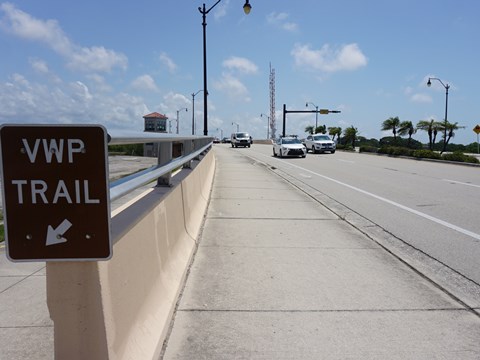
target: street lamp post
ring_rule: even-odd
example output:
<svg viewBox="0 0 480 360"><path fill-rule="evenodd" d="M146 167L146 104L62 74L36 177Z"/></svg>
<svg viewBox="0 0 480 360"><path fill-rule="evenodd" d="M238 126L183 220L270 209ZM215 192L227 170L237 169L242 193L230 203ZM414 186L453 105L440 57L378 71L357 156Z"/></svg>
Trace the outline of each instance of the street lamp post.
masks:
<svg viewBox="0 0 480 360"><path fill-rule="evenodd" d="M192 135L196 134L195 133L195 96L203 90L200 90L195 93L190 94L192 95Z"/></svg>
<svg viewBox="0 0 480 360"><path fill-rule="evenodd" d="M261 113L261 117L264 116L268 117L267 118L267 138L266 138L268 141L269 137L269 132L270 118L269 116L263 113Z"/></svg>
<svg viewBox="0 0 480 360"><path fill-rule="evenodd" d="M309 104L310 104L314 106L316 110L316 113L315 128L314 130L315 132L318 126L318 106L311 102L307 102L306 105L307 108Z"/></svg>
<svg viewBox="0 0 480 360"><path fill-rule="evenodd" d="M197 8L202 15L203 37L203 67L204 97L204 136L208 136L208 117L207 112L208 106L207 99L208 95L207 84L207 61L206 38L206 15L222 0L219 0L207 10L204 2L203 7ZM251 5L249 4L249 0L246 1L243 7L244 12L248 15L251 9Z"/></svg>
<svg viewBox="0 0 480 360"><path fill-rule="evenodd" d="M176 119L176 134L179 134L179 112L185 110L187 113L188 111L188 109L186 108L182 108L176 111L177 116Z"/></svg>
<svg viewBox="0 0 480 360"><path fill-rule="evenodd" d="M445 120L444 131L444 151L446 150L447 132L447 128L448 120L447 122L448 108L448 96L450 85L448 84L449 83L445 84L439 78L429 77L427 84L428 87L432 86L431 85L431 80L436 80L442 84L446 91L445 111L445 115L444 122Z"/></svg>
<svg viewBox="0 0 480 360"><path fill-rule="evenodd" d="M232 122L232 127L235 123L237 131L238 133L239 131L239 124L235 122Z"/></svg>

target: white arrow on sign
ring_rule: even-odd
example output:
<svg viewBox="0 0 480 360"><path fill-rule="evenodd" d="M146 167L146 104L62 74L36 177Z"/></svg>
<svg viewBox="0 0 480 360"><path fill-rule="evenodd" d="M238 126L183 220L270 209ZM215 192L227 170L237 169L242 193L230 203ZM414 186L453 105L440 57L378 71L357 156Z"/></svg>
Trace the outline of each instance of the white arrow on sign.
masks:
<svg viewBox="0 0 480 360"><path fill-rule="evenodd" d="M65 219L55 230L50 224L48 227L46 243L46 246L58 244L63 243L67 241L67 239L63 237L64 233L68 231L72 224L69 220Z"/></svg>

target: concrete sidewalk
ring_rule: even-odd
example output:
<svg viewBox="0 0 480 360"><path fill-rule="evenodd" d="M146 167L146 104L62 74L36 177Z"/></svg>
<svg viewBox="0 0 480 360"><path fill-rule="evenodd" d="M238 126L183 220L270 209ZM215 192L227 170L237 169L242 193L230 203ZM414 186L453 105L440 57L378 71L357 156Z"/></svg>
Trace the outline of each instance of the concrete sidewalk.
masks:
<svg viewBox="0 0 480 360"><path fill-rule="evenodd" d="M0 356L0 360L41 359L53 359L53 323L50 319L46 302L46 284L45 263L12 263L8 261L4 253L3 244L0 244Z"/></svg>
<svg viewBox="0 0 480 360"><path fill-rule="evenodd" d="M244 156L245 151L218 146L214 149L217 159L217 167L211 199L203 231L163 354L165 359L480 359L480 318L465 308L461 304L316 201L292 186L263 166Z"/></svg>

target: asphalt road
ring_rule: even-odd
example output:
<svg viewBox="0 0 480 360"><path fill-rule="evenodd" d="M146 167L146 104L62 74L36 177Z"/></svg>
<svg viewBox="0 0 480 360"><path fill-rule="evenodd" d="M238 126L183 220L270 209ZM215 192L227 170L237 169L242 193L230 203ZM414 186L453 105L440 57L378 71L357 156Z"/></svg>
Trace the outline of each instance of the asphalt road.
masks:
<svg viewBox="0 0 480 360"><path fill-rule="evenodd" d="M393 246L396 254L426 276L433 277L435 281L462 299L462 294L455 293L467 291L471 299L480 296L480 219L480 167L473 167L338 151L334 154L308 154L306 158L273 158L271 145L255 145L250 148L230 149L267 164L279 174L285 176L306 192L322 196L327 207L341 207L369 221L370 225L364 227L365 233L372 229L372 237L378 236L378 228L382 231L386 247Z"/></svg>

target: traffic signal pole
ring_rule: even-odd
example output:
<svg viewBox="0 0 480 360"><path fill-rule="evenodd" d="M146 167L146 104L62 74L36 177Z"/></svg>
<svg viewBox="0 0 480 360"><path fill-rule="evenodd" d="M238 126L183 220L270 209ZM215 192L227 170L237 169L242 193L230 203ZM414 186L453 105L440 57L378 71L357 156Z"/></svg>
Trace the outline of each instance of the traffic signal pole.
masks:
<svg viewBox="0 0 480 360"><path fill-rule="evenodd" d="M320 109L316 110L286 110L286 104L284 104L283 107L283 127L282 136L285 137L286 131L286 114L289 113L317 113L322 114L337 113L341 113L341 111L337 110Z"/></svg>

